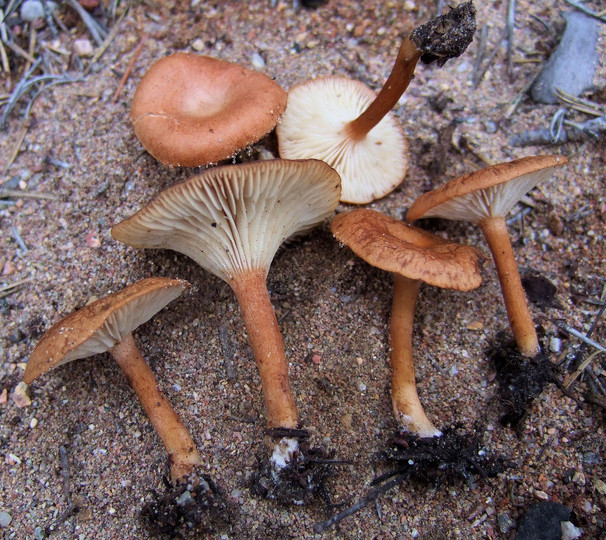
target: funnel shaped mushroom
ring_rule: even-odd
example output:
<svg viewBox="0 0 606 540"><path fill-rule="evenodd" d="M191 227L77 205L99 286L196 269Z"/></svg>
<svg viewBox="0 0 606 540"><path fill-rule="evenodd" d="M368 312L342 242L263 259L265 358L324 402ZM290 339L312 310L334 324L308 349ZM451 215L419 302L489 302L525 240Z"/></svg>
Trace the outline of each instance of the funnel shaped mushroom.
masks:
<svg viewBox="0 0 606 540"><path fill-rule="evenodd" d="M480 252L473 248L449 242L441 238L375 211L363 209L337 215L332 221L331 229L336 238L351 248L354 253L372 265L392 273L394 280L394 289L390 324L392 384L392 402L394 414L400 428L421 437L429 437L441 435L426 415L417 394L412 349L412 332L415 306L421 282L444 288L467 291L477 288L481 282L479 262L482 256Z"/></svg>
<svg viewBox="0 0 606 540"><path fill-rule="evenodd" d="M259 140L274 128L286 106L287 94L280 86L265 75L231 63L205 56L183 53L176 53L158 60L147 72L138 86L133 99L130 118L137 136L147 151L165 165L198 166L228 158L236 151Z"/></svg>
<svg viewBox="0 0 606 540"><path fill-rule="evenodd" d="M289 385L288 368L281 336L266 285L266 278L273 257L283 241L294 234L310 229L330 216L338 204L340 193L340 180L338 174L326 164L317 160L296 161L272 160L210 169L162 192L138 213L113 227L111 236L133 247L173 249L194 259L199 265L228 283L236 295L261 378L267 414L267 428L297 429L298 414ZM287 438L277 445L274 457L278 466L289 461L296 448L295 441Z"/></svg>
<svg viewBox="0 0 606 540"><path fill-rule="evenodd" d="M289 91L286 111L277 129L280 157L291 159L314 158L321 159L336 169L342 177L342 202L364 204L387 195L403 181L408 165L408 145L403 133L395 118L389 113L409 85L419 58L429 62L436 60L442 66L448 59L461 55L472 40L475 29L475 8L468 2L417 28L403 41L391 73L378 96L362 83L339 77L318 78L295 86Z"/></svg>
<svg viewBox="0 0 606 540"><path fill-rule="evenodd" d="M190 285L186 281L163 278L147 278L124 289L92 303L71 314L51 327L37 344L29 359L24 376L24 381L29 384L42 374L65 363L108 351L123 370L144 408L146 413L169 453L171 465L171 476L174 482L186 479L197 465L201 463L199 454L188 431L166 398L160 391L153 373L141 355L132 335L133 331L176 298Z"/></svg>
<svg viewBox="0 0 606 540"><path fill-rule="evenodd" d="M540 350L537 335L531 317L512 248L505 217L522 196L538 184L551 176L555 168L568 162L564 156L547 155L527 157L488 167L454 179L441 187L420 196L409 209L406 218L408 222L427 217L438 217L477 223L483 232L494 259L511 328L520 353L525 356L535 356Z"/></svg>

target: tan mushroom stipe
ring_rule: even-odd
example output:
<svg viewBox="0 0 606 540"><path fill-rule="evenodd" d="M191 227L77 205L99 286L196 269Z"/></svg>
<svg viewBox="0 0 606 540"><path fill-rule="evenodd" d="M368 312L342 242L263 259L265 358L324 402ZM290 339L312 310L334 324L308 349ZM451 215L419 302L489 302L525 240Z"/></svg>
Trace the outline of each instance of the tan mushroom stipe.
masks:
<svg viewBox="0 0 606 540"><path fill-rule="evenodd" d="M280 86L264 74L249 70L241 66L206 56L184 53L176 53L158 60L147 72L138 86L133 99L130 117L137 136L147 151L165 165L199 166L229 158L238 150L257 141L274 128L286 106L287 94Z"/></svg>
<svg viewBox="0 0 606 540"><path fill-rule="evenodd" d="M372 265L392 273L394 280L394 290L390 324L392 384L392 402L394 414L400 428L421 437L431 437L441 435L426 415L417 393L412 348L412 334L415 305L421 282L444 288L468 291L477 288L481 282L479 262L482 257L481 253L473 248L449 242L427 232L372 210L363 209L337 215L332 221L331 228L336 238L351 248L354 253Z"/></svg>
<svg viewBox="0 0 606 540"><path fill-rule="evenodd" d="M390 113L412 80L415 68L422 56L430 61L437 60L440 65L464 52L475 32L475 10L470 2L457 7L427 23L416 28L403 41L391 72L378 95L361 83L338 77L319 78L295 86L289 92L286 112L276 129L281 157L291 159L317 158L323 160L336 169L342 177L342 202L364 204L387 195L403 181L408 167L408 144L394 116Z"/></svg>
<svg viewBox="0 0 606 540"><path fill-rule="evenodd" d="M568 160L564 156L547 155L527 157L489 167L456 178L441 187L420 196L409 209L406 218L408 222L422 218L435 217L478 223L483 232L494 259L511 328L519 350L524 356L535 356L540 350L537 335L530 313L516 263L506 223L506 216L525 194L539 183L549 178L556 167L566 164Z"/></svg>
<svg viewBox="0 0 606 540"><path fill-rule="evenodd" d="M267 414L267 428L298 428L298 413L290 390L288 370L282 339L266 287L266 278L273 257L283 241L293 235L311 229L331 215L339 202L340 182L338 174L323 162L316 160L296 161L272 160L210 169L162 192L139 212L112 228L112 237L136 248L165 248L180 252L194 259L199 265L228 283L236 294L261 378ZM297 445L290 441L283 441L275 447L275 462L279 468L289 461ZM286 446L284 458L277 449L282 443Z"/></svg>
<svg viewBox="0 0 606 540"><path fill-rule="evenodd" d="M124 372L156 431L162 440L168 452L171 464L171 476L174 482L186 479L196 466L201 463L194 441L167 399L159 389L155 376L141 355L132 335L133 331L181 294L189 285L186 281L163 278L147 278L124 289L92 303L71 314L51 327L37 344L29 359L24 376L24 381L29 384L42 374L65 363L109 351Z"/></svg>

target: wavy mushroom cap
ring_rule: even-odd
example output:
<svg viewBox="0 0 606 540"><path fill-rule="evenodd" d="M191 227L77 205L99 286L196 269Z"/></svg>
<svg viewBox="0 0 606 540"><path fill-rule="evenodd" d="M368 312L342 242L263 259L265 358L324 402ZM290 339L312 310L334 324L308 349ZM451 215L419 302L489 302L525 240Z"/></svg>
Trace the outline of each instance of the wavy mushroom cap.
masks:
<svg viewBox="0 0 606 540"><path fill-rule="evenodd" d="M456 178L436 189L421 195L408 210L406 220L413 221L421 218L436 217L477 223L489 217L505 217L524 195L539 183L549 178L555 168L569 162L565 156L546 155L521 158L510 162L494 165Z"/></svg>
<svg viewBox="0 0 606 540"><path fill-rule="evenodd" d="M287 94L280 86L264 74L249 70L239 65L205 56L183 53L174 53L155 62L142 79L134 95L130 116L136 135L149 153L165 165L199 166L225 159L233 155L235 151L257 141L274 128L286 106Z"/></svg>
<svg viewBox="0 0 606 540"><path fill-rule="evenodd" d="M111 232L115 239L137 248L163 248L175 250L188 256L210 272L229 283L235 276L251 270L264 269L266 273L277 250L283 241L293 235L311 229L333 214L340 197L340 179L338 174L324 162L316 160L295 161L281 160L270 160L212 168L162 192L136 214L114 226Z"/></svg>
<svg viewBox="0 0 606 540"><path fill-rule="evenodd" d="M450 242L428 232L375 211L367 209L362 209L336 215L331 224L331 229L336 238L350 248L357 255L373 266L442 288L467 291L477 288L481 283L480 262L483 258L482 252L474 248Z"/></svg>
<svg viewBox="0 0 606 540"><path fill-rule="evenodd" d="M44 335L34 349L28 361L23 380L28 384L45 372L68 362L108 351L131 333L140 325L147 321L190 286L186 281L166 278L147 278L133 284L124 289L98 300L69 315L52 326Z"/></svg>
<svg viewBox="0 0 606 540"><path fill-rule="evenodd" d="M346 131L347 124L358 117L376 99L376 94L361 82L339 77L328 77L311 80L293 87L289 92L287 108L276 130L278 138L280 157L290 159L316 158L324 161L336 169L342 179L342 202L364 204L387 195L403 181L408 167L408 144L400 127L391 113L387 114L365 137L359 140L353 140Z"/></svg>

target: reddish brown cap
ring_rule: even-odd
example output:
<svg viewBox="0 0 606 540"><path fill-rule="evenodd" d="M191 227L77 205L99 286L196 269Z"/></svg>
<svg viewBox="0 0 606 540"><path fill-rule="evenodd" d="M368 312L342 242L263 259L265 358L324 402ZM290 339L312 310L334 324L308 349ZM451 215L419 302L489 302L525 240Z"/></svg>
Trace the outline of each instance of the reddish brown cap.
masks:
<svg viewBox="0 0 606 540"><path fill-rule="evenodd" d="M488 217L505 216L524 194L551 175L555 167L563 165L568 161L566 157L557 155L544 155L527 157L491 166L456 178L436 189L421 195L409 209L406 218L408 222L427 217L440 217L448 219L475 222L479 222Z"/></svg>
<svg viewBox="0 0 606 540"><path fill-rule="evenodd" d="M387 195L403 181L408 165L408 144L400 126L393 115L389 112L362 140L352 140L345 127L363 112L376 99L376 94L360 82L340 77L317 78L298 85L289 90L287 109L276 131L278 137L280 157L290 159L301 159L314 158L324 160L340 174L342 181L342 201L357 204L364 204Z"/></svg>
<svg viewBox="0 0 606 540"><path fill-rule="evenodd" d="M130 116L137 136L147 151L165 165L198 166L229 158L237 150L257 141L274 128L286 106L287 94L279 85L264 74L249 70L239 65L204 56L184 53L176 53L161 59L152 65L141 81L134 95Z"/></svg>
<svg viewBox="0 0 606 540"><path fill-rule="evenodd" d="M34 349L28 361L23 381L29 384L41 374L67 362L105 352L121 341L136 328L148 320L191 285L185 281L165 278L147 278L94 302L71 314L55 324L46 332Z"/></svg>
<svg viewBox="0 0 606 540"><path fill-rule="evenodd" d="M428 232L375 211L367 209L362 209L336 215L331 224L331 229L336 238L351 248L354 253L373 266L439 287L464 291L475 289L481 284L480 261L483 257L480 251L474 248L450 242Z"/></svg>

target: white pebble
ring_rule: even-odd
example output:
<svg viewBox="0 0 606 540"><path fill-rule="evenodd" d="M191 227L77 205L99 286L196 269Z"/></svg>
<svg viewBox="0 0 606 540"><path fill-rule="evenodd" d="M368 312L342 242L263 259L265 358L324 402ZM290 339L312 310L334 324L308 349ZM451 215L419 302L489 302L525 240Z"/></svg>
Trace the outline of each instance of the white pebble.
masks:
<svg viewBox="0 0 606 540"><path fill-rule="evenodd" d="M367 390L367 386L363 383L359 383L358 385L358 389L362 392L365 392Z"/></svg>
<svg viewBox="0 0 606 540"><path fill-rule="evenodd" d="M255 52L252 56L251 58L251 62L254 69L258 70L262 70L265 66L266 64L264 59L259 53Z"/></svg>
<svg viewBox="0 0 606 540"><path fill-rule="evenodd" d="M561 351L561 347L562 343L561 339L555 337L551 337L549 343L549 350L554 353L558 353Z"/></svg>
<svg viewBox="0 0 606 540"><path fill-rule="evenodd" d="M30 428L33 429L38 425L38 421L35 417L31 419L29 425Z"/></svg>

